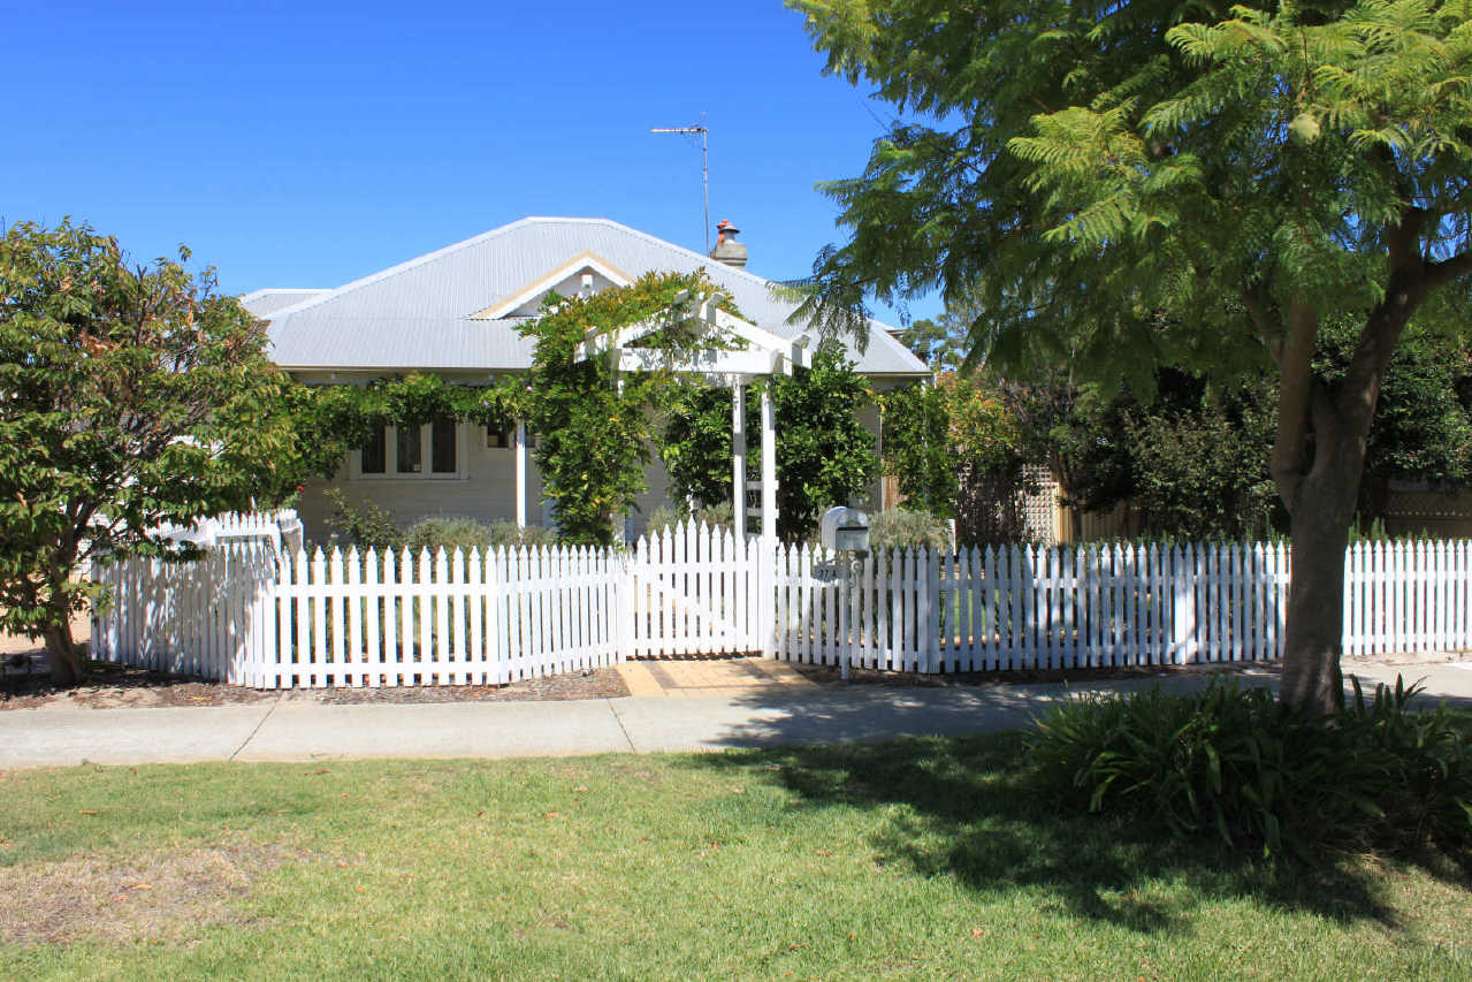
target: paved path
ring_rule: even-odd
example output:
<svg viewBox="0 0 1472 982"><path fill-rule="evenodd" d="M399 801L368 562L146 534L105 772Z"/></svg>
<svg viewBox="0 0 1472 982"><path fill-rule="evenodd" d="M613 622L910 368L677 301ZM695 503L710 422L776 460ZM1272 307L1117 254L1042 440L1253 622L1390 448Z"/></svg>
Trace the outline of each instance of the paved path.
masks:
<svg viewBox="0 0 1472 982"><path fill-rule="evenodd" d="M1122 691L1157 684L1183 690L1202 685L1203 675L1184 675L1085 685L1001 685L947 688L909 688L873 685L758 687L727 694L674 699L658 696L555 702L326 705L289 696L256 704L199 708L108 709L52 708L0 712L0 769L94 763L128 764L153 762L311 760L378 757L496 757L702 750L794 743L884 739L903 735L968 734L1016 728L1072 691ZM1472 708L1472 664L1359 667L1369 679L1393 680L1398 670L1410 679L1427 676L1429 693ZM1246 673L1249 684L1273 684L1270 672Z"/></svg>

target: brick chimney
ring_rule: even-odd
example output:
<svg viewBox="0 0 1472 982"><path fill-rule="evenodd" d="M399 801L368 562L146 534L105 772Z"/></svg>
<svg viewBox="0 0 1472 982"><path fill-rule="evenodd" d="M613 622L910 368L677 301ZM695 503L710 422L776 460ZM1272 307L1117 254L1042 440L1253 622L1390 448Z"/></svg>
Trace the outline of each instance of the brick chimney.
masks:
<svg viewBox="0 0 1472 982"><path fill-rule="evenodd" d="M737 268L745 268L748 256L747 246L735 240L740 231L730 220L723 219L716 226L718 234L717 244L709 255L719 262Z"/></svg>

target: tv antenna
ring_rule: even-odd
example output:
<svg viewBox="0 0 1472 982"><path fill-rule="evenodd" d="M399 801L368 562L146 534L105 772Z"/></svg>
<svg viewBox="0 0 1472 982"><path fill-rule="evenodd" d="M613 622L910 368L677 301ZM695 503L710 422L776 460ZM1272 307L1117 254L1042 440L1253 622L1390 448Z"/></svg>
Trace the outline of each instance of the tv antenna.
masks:
<svg viewBox="0 0 1472 982"><path fill-rule="evenodd" d="M675 134L689 136L699 136L702 156L703 204L705 251L710 253L710 228L708 146L708 127L702 124L680 127L657 127L650 130L651 134Z"/></svg>

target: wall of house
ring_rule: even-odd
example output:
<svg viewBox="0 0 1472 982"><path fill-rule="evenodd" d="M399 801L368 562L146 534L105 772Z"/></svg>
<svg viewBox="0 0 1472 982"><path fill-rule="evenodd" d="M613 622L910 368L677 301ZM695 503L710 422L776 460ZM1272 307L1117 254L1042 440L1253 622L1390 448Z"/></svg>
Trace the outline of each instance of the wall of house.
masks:
<svg viewBox="0 0 1472 982"><path fill-rule="evenodd" d="M332 532L328 520L334 510L323 493L330 488L340 488L347 500L355 504L371 503L387 511L402 528L433 516L467 516L484 522L515 521L515 460L513 448L487 448L484 426L461 423L459 449L464 474L457 478L385 477L353 478L353 468L345 461L333 479L306 483L298 509L309 541L325 541ZM669 477L661 461L655 454L646 471L647 490L636 498L636 510L630 514L626 528L632 537L642 534L653 511L669 499ZM527 521L533 526L544 523L541 477L532 452L528 451ZM877 512L883 499L883 479L877 477L864 499L853 503ZM881 432L878 408L869 404L860 410L861 423L878 438ZM751 474L756 479L760 433L748 435L752 455Z"/></svg>
<svg viewBox="0 0 1472 982"><path fill-rule="evenodd" d="M370 502L389 512L401 527L429 516L468 516L484 522L515 520L515 458L513 448L487 448L485 427L462 422L460 429L460 454L463 461L463 476L456 478L389 478L353 479L346 461L332 480L307 483L298 509L309 540L325 541L331 530L327 520L333 510L322 493L329 488L340 488L348 500L356 504ZM542 523L541 478L532 454L529 450L527 508L529 525Z"/></svg>

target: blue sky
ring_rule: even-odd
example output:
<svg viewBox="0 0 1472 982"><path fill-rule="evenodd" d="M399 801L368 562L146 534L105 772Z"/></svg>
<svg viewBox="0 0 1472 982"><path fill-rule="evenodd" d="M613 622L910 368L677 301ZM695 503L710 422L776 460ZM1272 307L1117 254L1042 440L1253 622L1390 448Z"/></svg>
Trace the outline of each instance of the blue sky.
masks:
<svg viewBox="0 0 1472 982"><path fill-rule="evenodd" d="M529 214L604 215L698 250L703 247L698 149L681 136L650 136L649 126L710 125L712 220L728 216L743 228L753 271L778 279L806 275L820 246L839 238L833 204L813 189L816 181L858 174L889 110L841 80L826 77L797 16L773 0L420 4L0 2L0 45L8 75L8 145L0 146L0 218L54 222L69 214L117 236L136 257L153 257L186 241L199 261L217 265L224 289L239 293L266 286L330 287Z"/></svg>

